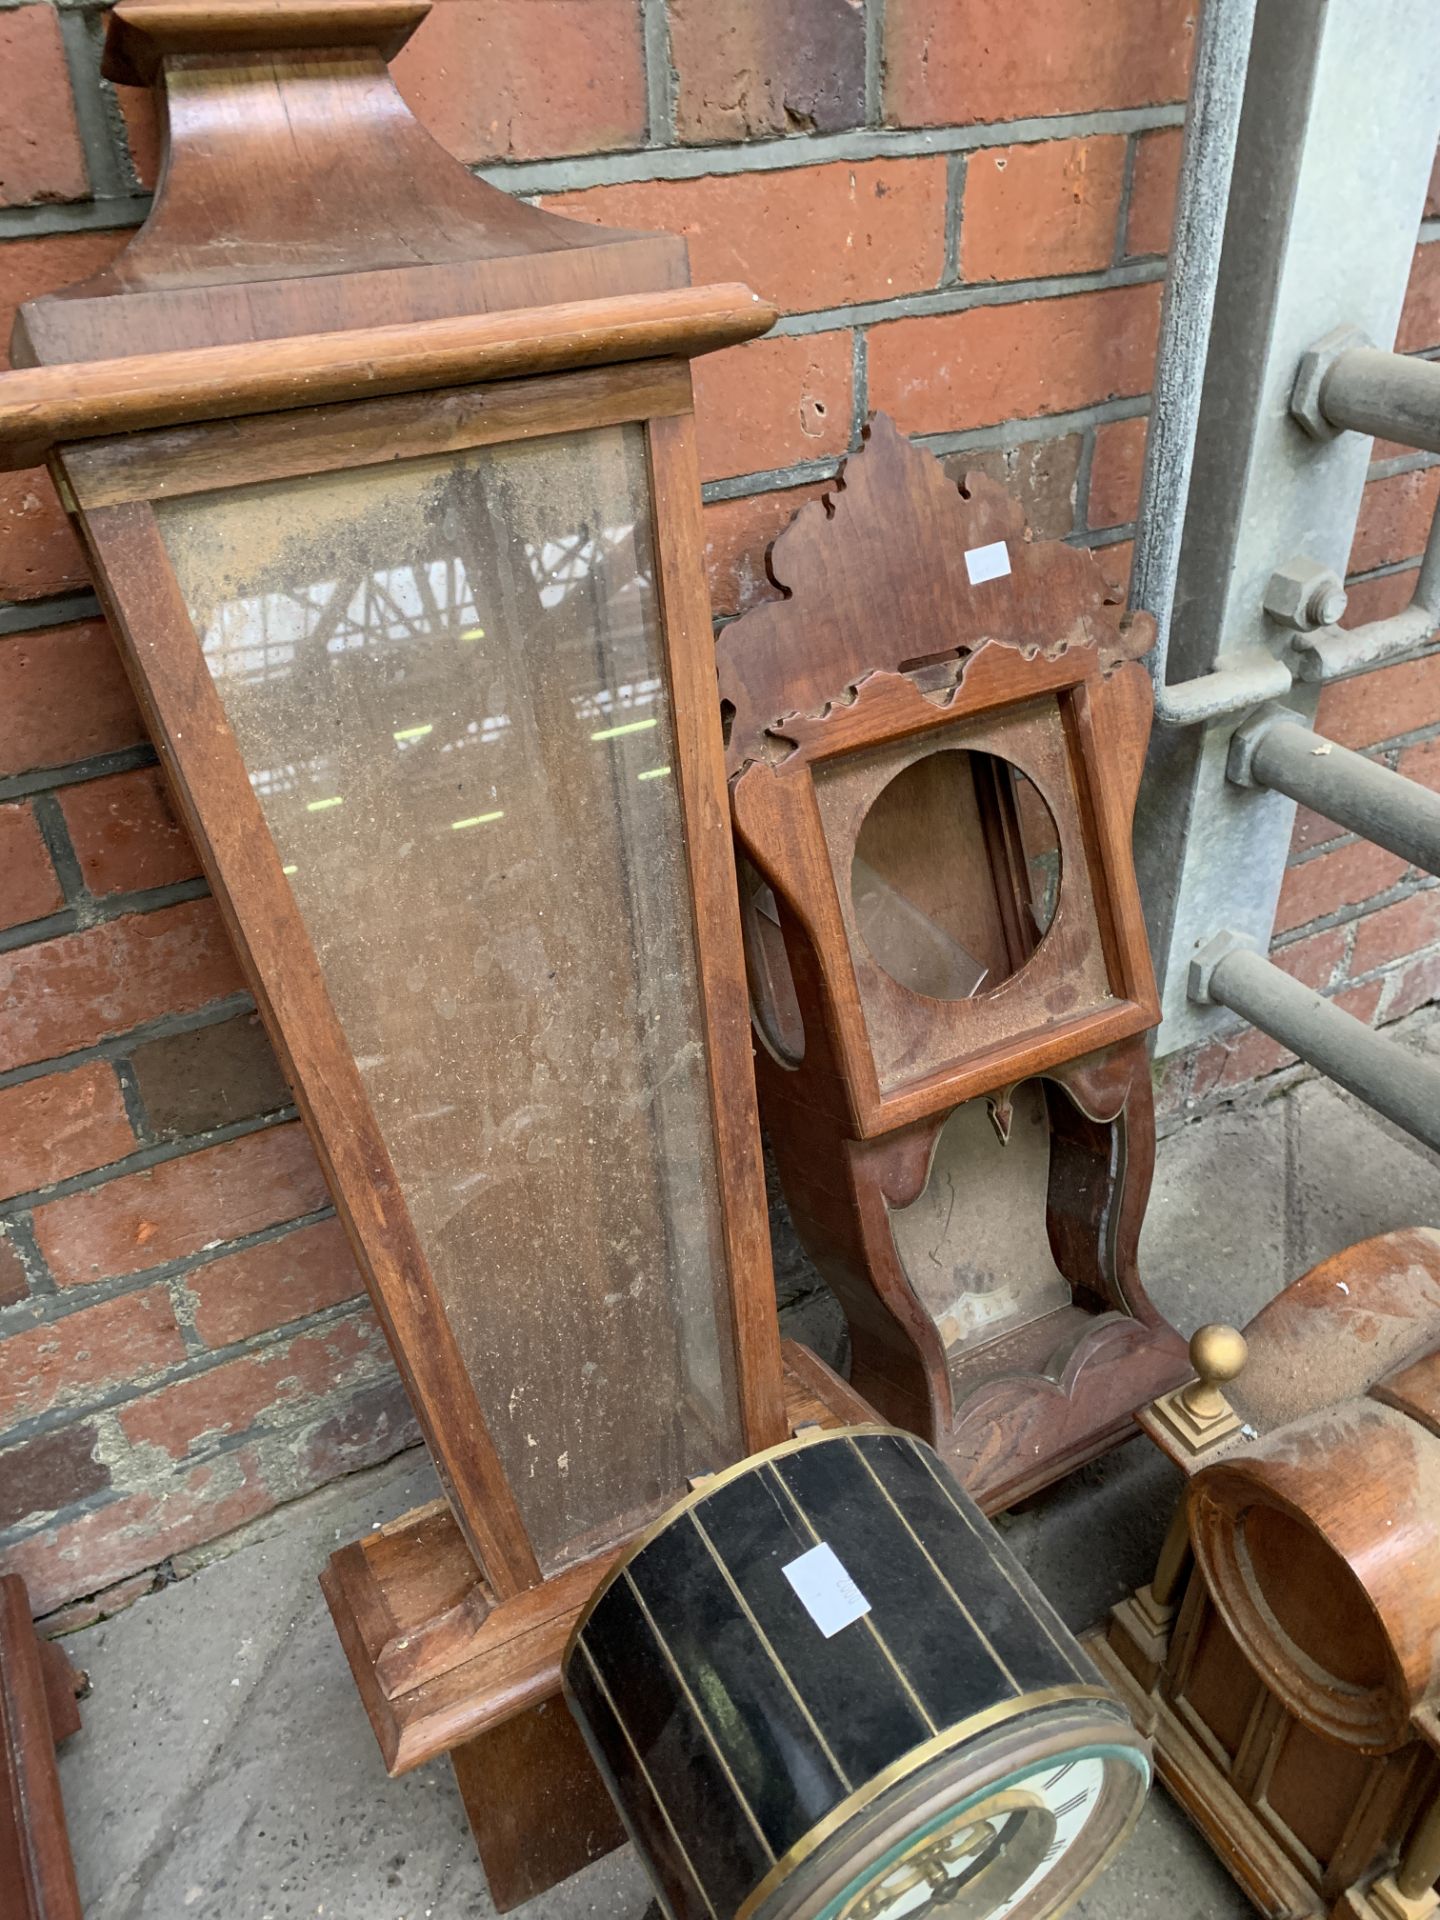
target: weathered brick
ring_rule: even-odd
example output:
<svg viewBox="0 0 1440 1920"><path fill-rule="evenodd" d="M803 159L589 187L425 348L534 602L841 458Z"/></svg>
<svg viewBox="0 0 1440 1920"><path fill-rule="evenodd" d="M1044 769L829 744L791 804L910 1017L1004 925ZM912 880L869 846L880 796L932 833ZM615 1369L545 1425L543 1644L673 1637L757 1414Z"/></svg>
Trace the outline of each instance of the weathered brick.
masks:
<svg viewBox="0 0 1440 1920"><path fill-rule="evenodd" d="M1394 346L1401 352L1421 351L1440 345L1440 242L1430 241L1417 246Z"/></svg>
<svg viewBox="0 0 1440 1920"><path fill-rule="evenodd" d="M971 449L945 456L941 462L948 476L959 484L967 473L981 473L1007 488L1020 502L1031 530L1038 539L1057 539L1069 534L1074 526L1076 483L1082 442L1078 433L1049 440L1013 441L998 447Z"/></svg>
<svg viewBox="0 0 1440 1920"><path fill-rule="evenodd" d="M1170 245L1179 179L1183 138L1180 128L1161 128L1142 134L1137 143L1125 247L1127 257L1167 254Z"/></svg>
<svg viewBox="0 0 1440 1920"><path fill-rule="evenodd" d="M190 1378L172 1383L122 1408L118 1420L130 1443L159 1448L177 1460L192 1458L261 1425L295 1427L297 1409L304 1418L315 1400L373 1375L378 1367L389 1367L389 1356L377 1322L368 1310L212 1367Z"/></svg>
<svg viewBox="0 0 1440 1920"><path fill-rule="evenodd" d="M419 1442L420 1434L416 1418L399 1377L394 1375L356 1393L340 1411L330 1416L306 1436L298 1451L300 1473L305 1481L318 1485L392 1457L396 1453Z"/></svg>
<svg viewBox="0 0 1440 1920"><path fill-rule="evenodd" d="M291 1094L257 1014L244 1013L222 1022L157 1039L136 1048L131 1056L148 1120L157 1133L168 1138L184 1137L273 1111L290 1104Z"/></svg>
<svg viewBox="0 0 1440 1920"><path fill-rule="evenodd" d="M640 0L449 0L435 9L392 66L396 82L411 107L442 145L468 164L496 158L520 159L630 147L643 143L648 129Z"/></svg>
<svg viewBox="0 0 1440 1920"><path fill-rule="evenodd" d="M1316 732L1345 746L1363 748L1440 723L1440 656L1388 666L1324 688L1317 713Z"/></svg>
<svg viewBox="0 0 1440 1920"><path fill-rule="evenodd" d="M0 1231L0 1307L11 1306L25 1299L29 1291L29 1280L24 1261L11 1238Z"/></svg>
<svg viewBox="0 0 1440 1920"><path fill-rule="evenodd" d="M544 205L570 217L629 228L669 230L687 238L695 283L742 281L787 311L808 311L891 297L935 287L942 275L947 187L945 158L925 157L801 167L774 172L609 186L549 198Z"/></svg>
<svg viewBox="0 0 1440 1920"><path fill-rule="evenodd" d="M42 1435L0 1453L0 1529L8 1529L34 1517L55 1512L106 1490L111 1484L110 1468L95 1456L99 1435L94 1423L84 1422Z"/></svg>
<svg viewBox="0 0 1440 1920"><path fill-rule="evenodd" d="M25 1580L36 1615L48 1614L73 1598L106 1588L179 1552L237 1529L272 1508L276 1502L255 1449L239 1448L163 1482L161 1488L137 1491L109 1500L91 1512L38 1531L0 1555L0 1570L19 1573Z"/></svg>
<svg viewBox="0 0 1440 1920"><path fill-rule="evenodd" d="M0 927L8 928L41 919L64 905L64 895L31 806L23 802L0 805Z"/></svg>
<svg viewBox="0 0 1440 1920"><path fill-rule="evenodd" d="M1292 854L1305 852L1342 836L1347 830L1310 809L1302 806L1297 809L1290 850Z"/></svg>
<svg viewBox="0 0 1440 1920"><path fill-rule="evenodd" d="M1412 600L1417 582L1417 569L1373 576L1367 579L1350 582L1347 587L1347 607L1340 623L1343 628L1353 629L1374 620L1387 618L1405 609Z"/></svg>
<svg viewBox="0 0 1440 1920"><path fill-rule="evenodd" d="M116 1386L139 1383L185 1360L186 1352L168 1289L157 1285L93 1305L11 1335L0 1343L0 1426L9 1427L62 1406L74 1405Z"/></svg>
<svg viewBox="0 0 1440 1920"><path fill-rule="evenodd" d="M1127 539L1093 549L1097 565L1119 600L1123 601L1128 594L1134 555L1134 539Z"/></svg>
<svg viewBox="0 0 1440 1920"><path fill-rule="evenodd" d="M1287 870L1281 891L1274 929L1279 934L1365 901L1397 884L1406 871L1406 861L1368 842L1354 842L1317 855Z"/></svg>
<svg viewBox="0 0 1440 1920"><path fill-rule="evenodd" d="M0 955L0 1070L62 1056L166 1014L195 1011L242 989L243 980L213 900L200 899L140 915L131 915Z"/></svg>
<svg viewBox="0 0 1440 1920"><path fill-rule="evenodd" d="M90 578L81 544L47 474L39 468L0 475L0 598L24 601L88 586Z"/></svg>
<svg viewBox="0 0 1440 1920"><path fill-rule="evenodd" d="M1269 957L1276 966L1311 988L1322 991L1334 984L1344 958L1349 935L1349 927L1341 926L1273 948Z"/></svg>
<svg viewBox="0 0 1440 1920"><path fill-rule="evenodd" d="M1440 889L1428 888L1394 904L1366 915L1359 923L1350 968L1351 974L1358 977L1440 942Z"/></svg>
<svg viewBox="0 0 1440 1920"><path fill-rule="evenodd" d="M1091 528L1101 529L1134 522L1138 513L1148 425L1146 417L1106 423L1097 428L1090 480L1088 523Z"/></svg>
<svg viewBox="0 0 1440 1920"><path fill-rule="evenodd" d="M100 620L0 638L0 777L70 763L133 745L145 739L145 731L108 628Z"/></svg>
<svg viewBox="0 0 1440 1920"><path fill-rule="evenodd" d="M875 327L869 335L869 388L871 404L890 413L904 432L952 431L1079 408L1110 398L1143 394L1150 383L1159 318L1160 286L1141 285L1000 306L980 307L950 315L906 318Z"/></svg>
<svg viewBox="0 0 1440 1920"><path fill-rule="evenodd" d="M0 118L0 204L11 206L83 198L90 190L57 16L49 5L28 5L0 14L0 69L5 75L7 110Z"/></svg>
<svg viewBox="0 0 1440 1920"><path fill-rule="evenodd" d="M0 1091L0 1199L6 1199L109 1164L134 1150L136 1144L113 1068L98 1060L66 1072L25 1082Z"/></svg>
<svg viewBox="0 0 1440 1920"><path fill-rule="evenodd" d="M1245 1028L1196 1050L1190 1096L1199 1101L1210 1095L1231 1090L1296 1063L1296 1057L1278 1041L1254 1028Z"/></svg>
<svg viewBox="0 0 1440 1920"><path fill-rule="evenodd" d="M717 616L737 615L763 600L780 597L766 570L766 550L804 504L823 495L826 485L814 485L716 503L704 508L705 561L709 580L712 609Z"/></svg>
<svg viewBox="0 0 1440 1920"><path fill-rule="evenodd" d="M1103 9L1066 0L1030 0L1027 5L997 7L992 0L888 0L886 11L885 106L890 123L907 126L997 121L1138 106L1184 99L1198 9L1192 0L1111 0Z"/></svg>
<svg viewBox="0 0 1440 1920"><path fill-rule="evenodd" d="M137 1600L153 1592L157 1584L157 1574L151 1570L131 1577L73 1604L48 1613L44 1623L46 1636L53 1638L76 1632L112 1617L125 1610Z"/></svg>
<svg viewBox="0 0 1440 1920"><path fill-rule="evenodd" d="M193 1303L193 1322L201 1338L211 1348L223 1347L284 1325L361 1294L364 1287L339 1220L327 1219L192 1270L184 1279Z"/></svg>
<svg viewBox="0 0 1440 1920"><path fill-rule="evenodd" d="M1008 280L1098 270L1109 266L1114 255L1127 143L1123 136L1107 135L976 150L967 161L960 238L960 273L966 282Z"/></svg>
<svg viewBox="0 0 1440 1920"><path fill-rule="evenodd" d="M676 125L680 140L694 144L779 136L792 131L833 132L863 124L865 116L865 24L862 0L789 0L781 7L768 0L730 0L719 8L707 0L669 0L671 60L677 76Z"/></svg>
<svg viewBox="0 0 1440 1920"><path fill-rule="evenodd" d="M1422 551L1440 495L1440 466L1410 470L1370 482L1365 488L1348 565L1349 572L1360 573L1415 557Z"/></svg>
<svg viewBox="0 0 1440 1920"><path fill-rule="evenodd" d="M86 886L97 896L161 887L194 877L200 872L200 862L188 833L176 815L165 779L157 767L146 767L89 781L61 791L59 800Z"/></svg>
<svg viewBox="0 0 1440 1920"><path fill-rule="evenodd" d="M853 344L850 332L763 339L701 358L694 366L701 477L706 480L782 467L844 452L850 440Z"/></svg>
<svg viewBox="0 0 1440 1920"><path fill-rule="evenodd" d="M109 264L131 237L128 229L62 234L0 242L0 366L9 366L8 350L15 308L26 301L87 278Z"/></svg>
<svg viewBox="0 0 1440 1920"><path fill-rule="evenodd" d="M313 1211L329 1198L304 1127L293 1121L243 1136L38 1207L33 1216L35 1237L59 1286L70 1286L156 1267Z"/></svg>
<svg viewBox="0 0 1440 1920"><path fill-rule="evenodd" d="M1406 748L1400 755L1397 762L1397 772L1433 790L1440 791L1440 738L1432 738Z"/></svg>
<svg viewBox="0 0 1440 1920"><path fill-rule="evenodd" d="M1386 978L1379 1019L1386 1022L1403 1018L1440 997L1440 951L1423 955L1396 969Z"/></svg>

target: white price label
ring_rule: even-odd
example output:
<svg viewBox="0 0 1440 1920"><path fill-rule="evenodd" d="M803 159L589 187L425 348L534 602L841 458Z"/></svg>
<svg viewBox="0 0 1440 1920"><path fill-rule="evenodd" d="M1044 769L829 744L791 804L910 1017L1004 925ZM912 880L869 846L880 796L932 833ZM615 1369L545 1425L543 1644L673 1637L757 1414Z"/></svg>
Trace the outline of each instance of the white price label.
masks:
<svg viewBox="0 0 1440 1920"><path fill-rule="evenodd" d="M842 1565L831 1546L821 1543L782 1568L783 1573L816 1625L827 1639L870 1611L870 1604Z"/></svg>
<svg viewBox="0 0 1440 1920"><path fill-rule="evenodd" d="M998 541L966 551L964 556L969 581L972 586L1010 575L1011 568L1007 545L1004 541Z"/></svg>

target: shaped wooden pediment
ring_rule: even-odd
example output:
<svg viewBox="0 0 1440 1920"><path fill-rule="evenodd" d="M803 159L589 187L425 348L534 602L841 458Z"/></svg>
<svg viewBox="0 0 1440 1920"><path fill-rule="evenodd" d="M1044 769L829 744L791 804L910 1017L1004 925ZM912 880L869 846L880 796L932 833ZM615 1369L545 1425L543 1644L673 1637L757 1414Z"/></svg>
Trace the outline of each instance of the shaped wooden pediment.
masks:
<svg viewBox="0 0 1440 1920"><path fill-rule="evenodd" d="M765 733L795 715L818 715L870 673L934 671L927 678L955 684L970 656L989 643L1016 648L1026 657L1052 660L1073 649L1094 648L1102 664L1141 656L1153 642L1153 620L1126 613L1091 552L1032 537L1018 501L984 475L971 474L957 487L936 459L903 437L886 414L876 414L832 492L804 507L770 550L769 572L786 599L759 607L726 629L718 644L721 693L727 707L727 763L731 773L760 754Z"/></svg>

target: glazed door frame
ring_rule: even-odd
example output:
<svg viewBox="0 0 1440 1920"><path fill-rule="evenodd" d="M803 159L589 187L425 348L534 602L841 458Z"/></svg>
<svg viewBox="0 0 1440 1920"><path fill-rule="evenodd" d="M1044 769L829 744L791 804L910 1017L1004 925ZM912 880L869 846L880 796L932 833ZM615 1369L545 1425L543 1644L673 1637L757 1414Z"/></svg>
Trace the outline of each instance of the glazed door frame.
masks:
<svg viewBox="0 0 1440 1920"><path fill-rule="evenodd" d="M542 1571L417 1236L361 1076L332 1005L318 959L263 814L162 536L152 501L636 422L645 433L661 647L672 699L672 724L726 1271L731 1346L745 1450L773 1445L786 1431L746 995L707 599L701 569L700 491L688 363L664 360L166 429L57 449L50 462L63 496L75 508L105 605L163 764L287 1076L464 1535L499 1601L540 1583Z"/></svg>

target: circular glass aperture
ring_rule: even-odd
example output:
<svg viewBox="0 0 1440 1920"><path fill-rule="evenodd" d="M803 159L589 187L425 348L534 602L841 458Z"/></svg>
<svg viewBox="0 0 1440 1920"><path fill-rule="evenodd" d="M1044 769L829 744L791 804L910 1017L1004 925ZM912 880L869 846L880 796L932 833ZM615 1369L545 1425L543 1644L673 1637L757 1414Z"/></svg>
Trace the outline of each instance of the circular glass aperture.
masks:
<svg viewBox="0 0 1440 1920"><path fill-rule="evenodd" d="M1148 1781L1148 1764L1139 1749L1105 1746L1075 1749L1026 1768L964 1800L952 1801L888 1846L867 1841L839 1888L827 1872L828 1890L813 1904L803 1897L784 1911L818 1920L1026 1920L1046 1920L1063 1912L1119 1845L1138 1813Z"/></svg>
<svg viewBox="0 0 1440 1920"><path fill-rule="evenodd" d="M1001 1794L973 1809L943 1817L939 1825L915 1838L893 1863L836 1909L836 1920L902 1920L940 1908L954 1920L978 1920L1003 1909L1003 1903L1017 1892L1041 1864L1054 1838L1055 1819L1040 1801L1016 1794Z"/></svg>
<svg viewBox="0 0 1440 1920"><path fill-rule="evenodd" d="M851 897L856 930L874 960L899 985L928 998L955 1002L991 990L1023 966L1050 926L1057 908L1060 880L1060 839L1053 815L1034 783L1013 763L987 752L945 747L912 762L882 788L865 815L856 839L851 870Z"/></svg>

